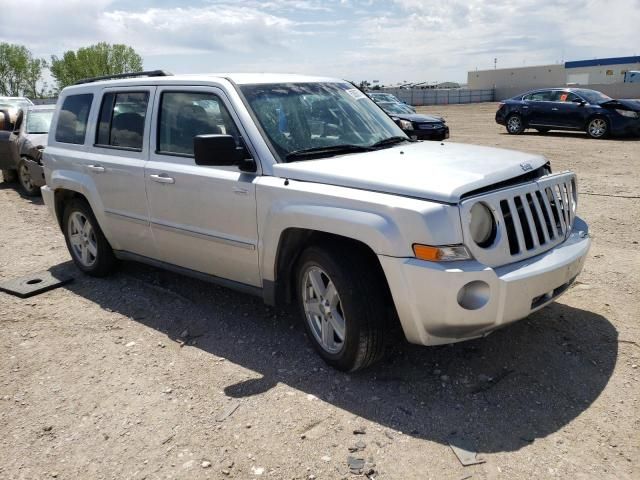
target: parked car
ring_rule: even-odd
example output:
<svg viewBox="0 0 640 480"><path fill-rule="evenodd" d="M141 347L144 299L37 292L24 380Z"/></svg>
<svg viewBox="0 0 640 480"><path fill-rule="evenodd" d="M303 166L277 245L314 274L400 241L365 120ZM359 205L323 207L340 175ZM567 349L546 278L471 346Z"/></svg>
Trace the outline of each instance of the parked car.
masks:
<svg viewBox="0 0 640 480"><path fill-rule="evenodd" d="M350 83L331 78L273 74L242 74L173 76L151 71L148 77L95 81L67 87L61 92L44 156L46 184L42 189L44 201L61 228L73 261L80 270L95 277L110 274L117 259L136 260L259 295L271 306L296 300L311 343L326 362L337 369L353 371L371 364L382 356L393 322L399 322L408 341L424 345L446 344L479 337L542 308L565 292L581 271L590 245L587 224L576 216L577 194L576 176L570 172L551 173L548 160L539 155L454 143L412 142L392 119ZM119 113L118 104L135 102L140 108Z"/></svg>
<svg viewBox="0 0 640 480"><path fill-rule="evenodd" d="M520 134L528 128L534 128L543 134L551 130L570 130L577 131L584 130L591 138L603 138L609 135L640 135L640 102L635 100L615 100L598 91L578 88L557 88L531 91L501 102L495 118L497 123L505 126L509 134Z"/></svg>
<svg viewBox="0 0 640 480"><path fill-rule="evenodd" d="M390 102L395 103L406 106L410 109L412 113L415 113L416 111L415 107L409 105L405 102L401 101L399 98L392 94L386 93L373 92L369 92L368 96L377 103L384 102Z"/></svg>
<svg viewBox="0 0 640 480"><path fill-rule="evenodd" d="M54 105L32 106L23 108L18 112L12 132L0 132L0 167L5 181L12 181L17 178L24 193L29 196L34 196L40 194L40 187L45 184L44 172L41 161L43 148L47 143L47 137L54 109Z"/></svg>
<svg viewBox="0 0 640 480"><path fill-rule="evenodd" d="M411 139L418 140L442 140L449 138L450 132L443 117L412 113L408 106L401 104L390 102L379 102L378 104L400 127Z"/></svg>

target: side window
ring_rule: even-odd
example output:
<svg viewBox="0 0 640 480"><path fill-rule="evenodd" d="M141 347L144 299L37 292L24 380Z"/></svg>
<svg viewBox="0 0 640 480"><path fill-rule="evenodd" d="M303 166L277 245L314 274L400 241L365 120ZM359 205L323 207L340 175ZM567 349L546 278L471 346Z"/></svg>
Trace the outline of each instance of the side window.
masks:
<svg viewBox="0 0 640 480"><path fill-rule="evenodd" d="M64 101L58 116L58 121L55 136L55 140L63 143L80 144L84 143L88 117L93 98L93 94L80 94L78 95L69 95Z"/></svg>
<svg viewBox="0 0 640 480"><path fill-rule="evenodd" d="M149 97L149 92L109 92L103 96L96 137L96 146L108 146L142 151L145 120Z"/></svg>
<svg viewBox="0 0 640 480"><path fill-rule="evenodd" d="M550 101L552 92L548 91L543 91L539 92L536 92L523 97L523 100L530 101Z"/></svg>
<svg viewBox="0 0 640 480"><path fill-rule="evenodd" d="M193 138L198 135L207 134L222 134L231 135L239 142L239 133L227 109L222 101L217 95L203 92L164 92L161 97L160 104L158 132L158 153L170 154L193 155Z"/></svg>

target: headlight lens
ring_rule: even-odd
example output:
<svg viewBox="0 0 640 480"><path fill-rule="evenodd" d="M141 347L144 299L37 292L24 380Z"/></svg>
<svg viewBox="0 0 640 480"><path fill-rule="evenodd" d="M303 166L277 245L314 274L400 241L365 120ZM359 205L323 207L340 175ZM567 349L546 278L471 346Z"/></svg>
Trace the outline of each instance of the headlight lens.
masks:
<svg viewBox="0 0 640 480"><path fill-rule="evenodd" d="M621 115L625 117L632 118L640 118L640 113L638 112L628 110L616 109L616 112Z"/></svg>
<svg viewBox="0 0 640 480"><path fill-rule="evenodd" d="M412 122L405 120L400 119L399 121L399 125L401 129L406 130L413 130L413 127Z"/></svg>
<svg viewBox="0 0 640 480"><path fill-rule="evenodd" d="M477 245L483 248L490 246L494 241L496 233L496 226L494 217L490 209L484 204L480 202L474 204L470 211L470 225L469 227L472 238Z"/></svg>

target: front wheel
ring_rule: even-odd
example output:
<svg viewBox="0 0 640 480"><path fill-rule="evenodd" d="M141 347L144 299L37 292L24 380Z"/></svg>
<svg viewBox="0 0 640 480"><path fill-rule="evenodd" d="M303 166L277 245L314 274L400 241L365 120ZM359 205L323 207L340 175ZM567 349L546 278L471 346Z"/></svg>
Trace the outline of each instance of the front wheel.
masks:
<svg viewBox="0 0 640 480"><path fill-rule="evenodd" d="M609 129L607 120L601 117L595 117L588 122L586 130L587 134L592 138L596 139L600 139L606 137L608 133Z"/></svg>
<svg viewBox="0 0 640 480"><path fill-rule="evenodd" d="M28 167L24 158L22 158L18 164L18 180L23 191L26 196L32 197L37 196L40 192L40 188L34 185L32 181L31 175Z"/></svg>
<svg viewBox="0 0 640 480"><path fill-rule="evenodd" d="M116 260L112 249L107 240L104 236L88 203L82 199L74 199L65 209L63 219L63 229L67 246L74 262L79 269L89 275L99 277L106 276L113 270Z"/></svg>
<svg viewBox="0 0 640 480"><path fill-rule="evenodd" d="M339 370L346 371L354 371L367 367L381 358L384 352L386 327L388 320L388 310L390 299L379 275L365 256L352 251L347 252L315 246L304 251L298 263L297 274L297 297L307 333L315 349L327 364Z"/></svg>
<svg viewBox="0 0 640 480"><path fill-rule="evenodd" d="M524 123L522 117L518 114L513 114L509 116L506 122L506 129L509 134L519 134L523 132L525 128Z"/></svg>

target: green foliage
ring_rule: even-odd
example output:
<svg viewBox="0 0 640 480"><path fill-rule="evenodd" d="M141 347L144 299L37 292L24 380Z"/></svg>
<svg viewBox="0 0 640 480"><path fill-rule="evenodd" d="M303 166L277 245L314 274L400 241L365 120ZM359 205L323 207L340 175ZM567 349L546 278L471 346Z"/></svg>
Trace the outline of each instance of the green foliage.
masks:
<svg viewBox="0 0 640 480"><path fill-rule="evenodd" d="M7 96L27 96L33 98L40 96L44 93L38 90L37 83L41 76L43 69L47 67L47 62L43 59L35 58L25 46L0 42L0 95Z"/></svg>
<svg viewBox="0 0 640 480"><path fill-rule="evenodd" d="M140 71L143 69L142 58L133 48L122 44L110 44L102 42L97 44L82 48L76 51L66 51L61 58L52 55L50 70L57 83L59 90L84 78Z"/></svg>

